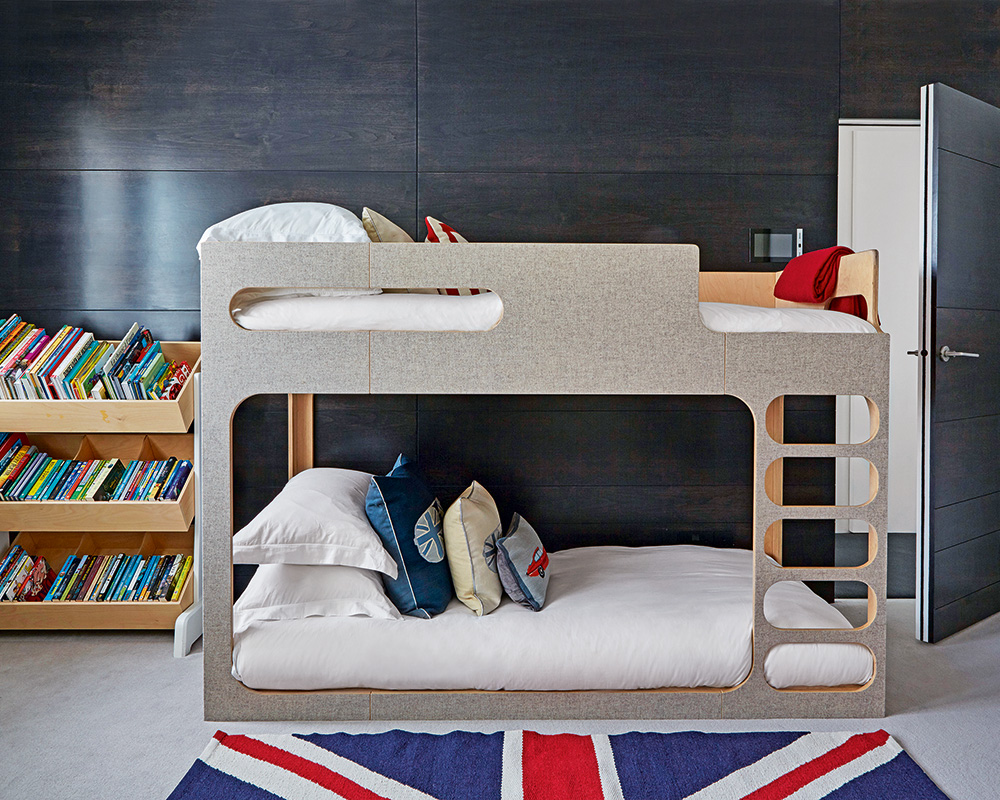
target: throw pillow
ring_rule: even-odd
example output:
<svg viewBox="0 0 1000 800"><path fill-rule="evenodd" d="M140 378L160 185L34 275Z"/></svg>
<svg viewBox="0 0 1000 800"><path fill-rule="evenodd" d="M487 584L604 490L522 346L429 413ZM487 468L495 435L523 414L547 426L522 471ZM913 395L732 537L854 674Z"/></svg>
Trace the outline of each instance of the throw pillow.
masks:
<svg viewBox="0 0 1000 800"><path fill-rule="evenodd" d="M459 234L452 228L448 225L428 215L425 219L427 230L427 236L424 242L443 243L468 243L466 239Z"/></svg>
<svg viewBox="0 0 1000 800"><path fill-rule="evenodd" d="M397 575L396 565L369 522L364 508L371 474L352 470L329 468L314 468L303 471L288 481L280 493L246 526L233 537L233 563L333 564L376 570L393 578Z"/></svg>
<svg viewBox="0 0 1000 800"><path fill-rule="evenodd" d="M387 595L402 613L427 618L444 611L452 596L452 588L442 535L443 511L440 503L427 486L409 459L400 455L388 476L372 476L367 494L366 511L370 522L398 567L398 578L385 580Z"/></svg>
<svg viewBox="0 0 1000 800"><path fill-rule="evenodd" d="M549 577L548 564L550 559L536 532L519 514L514 514L506 535L496 541L497 551L496 558L499 575L504 589L514 602L535 611L539 611L544 603Z"/></svg>
<svg viewBox="0 0 1000 800"><path fill-rule="evenodd" d="M372 242L384 242L413 243L413 239L400 227L382 215L366 207L362 211L362 221L365 230Z"/></svg>
<svg viewBox="0 0 1000 800"><path fill-rule="evenodd" d="M502 595L502 588L496 565L496 539L503 533L496 502L483 486L474 481L447 510L444 519L444 542L452 580L457 597L479 616L490 613L499 605Z"/></svg>

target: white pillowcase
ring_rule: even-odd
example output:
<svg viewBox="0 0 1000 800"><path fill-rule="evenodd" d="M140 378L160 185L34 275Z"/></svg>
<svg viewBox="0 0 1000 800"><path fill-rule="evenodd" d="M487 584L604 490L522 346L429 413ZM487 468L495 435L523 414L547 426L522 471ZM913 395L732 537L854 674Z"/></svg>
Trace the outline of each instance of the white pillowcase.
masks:
<svg viewBox="0 0 1000 800"><path fill-rule="evenodd" d="M401 615L385 594L382 581L378 574L369 570L333 565L264 564L260 566L233 608L234 632L242 631L256 620L286 620L320 616L357 616L378 619L400 619Z"/></svg>
<svg viewBox="0 0 1000 800"><path fill-rule="evenodd" d="M361 220L350 211L338 206L325 203L293 202L273 204L250 209L213 225L204 232L197 246L200 257L202 244L207 241L319 242L343 242L366 243L370 241Z"/></svg>
<svg viewBox="0 0 1000 800"><path fill-rule="evenodd" d="M278 496L233 538L233 563L280 564L315 564L340 565L375 570L393 578L397 577L397 567L369 522L365 510L365 501L372 474L358 471L333 468L314 468L303 471L289 480Z"/></svg>

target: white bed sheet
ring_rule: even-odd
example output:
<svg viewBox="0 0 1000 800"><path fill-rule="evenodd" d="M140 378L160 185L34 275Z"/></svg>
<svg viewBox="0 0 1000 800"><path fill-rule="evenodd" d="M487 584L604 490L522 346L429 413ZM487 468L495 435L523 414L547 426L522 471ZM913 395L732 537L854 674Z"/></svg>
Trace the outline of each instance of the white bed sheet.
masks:
<svg viewBox="0 0 1000 800"><path fill-rule="evenodd" d="M448 295L386 292L378 294L343 296L296 295L266 298L247 303L242 307L233 311L233 319L243 328L253 330L340 331L365 330L430 331L486 331L498 325L503 314L503 302L495 292L489 292L473 295Z"/></svg>
<svg viewBox="0 0 1000 800"><path fill-rule="evenodd" d="M717 302L702 302L698 304L704 325L714 331L733 333L737 332L756 333L778 332L875 333L875 328L864 319L848 314L831 310L788 307L782 308L769 308Z"/></svg>
<svg viewBox="0 0 1000 800"><path fill-rule="evenodd" d="M406 616L401 620L332 617L250 622L234 634L233 675L255 689L314 690L329 688L536 690L637 689L668 687L733 687L745 678L751 666L751 592L752 554L746 550L684 546L630 548L611 546L579 548L552 553L546 605L535 613L506 599L495 612L480 618L457 600L431 621ZM865 684L872 675L872 657L865 647L849 644L814 644L770 653L764 671L774 686ZM851 627L844 617L801 583L780 584L767 594L766 613L784 627Z"/></svg>

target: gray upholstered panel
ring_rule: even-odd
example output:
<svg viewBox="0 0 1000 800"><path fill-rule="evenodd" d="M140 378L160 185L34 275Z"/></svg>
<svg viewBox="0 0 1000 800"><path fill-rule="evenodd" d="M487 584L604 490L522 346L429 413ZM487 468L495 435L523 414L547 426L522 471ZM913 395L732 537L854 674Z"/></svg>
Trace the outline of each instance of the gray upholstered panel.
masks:
<svg viewBox="0 0 1000 800"><path fill-rule="evenodd" d="M702 327L697 306L698 266L697 248L691 245L483 244L432 247L383 244L372 246L372 284L387 287L452 286L490 288L504 301L504 317L494 330L480 333L373 332L372 337L372 392L509 393L662 393L717 394L722 392L723 335Z"/></svg>

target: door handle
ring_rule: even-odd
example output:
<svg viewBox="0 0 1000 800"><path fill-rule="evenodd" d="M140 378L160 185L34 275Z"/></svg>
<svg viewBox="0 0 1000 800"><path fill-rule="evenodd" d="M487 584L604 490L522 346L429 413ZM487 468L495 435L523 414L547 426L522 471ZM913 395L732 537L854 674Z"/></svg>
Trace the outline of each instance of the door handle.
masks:
<svg viewBox="0 0 1000 800"><path fill-rule="evenodd" d="M945 362L949 361L951 358L960 357L979 358L979 353L964 352L951 350L947 345L940 347L939 353L941 360Z"/></svg>
<svg viewBox="0 0 1000 800"><path fill-rule="evenodd" d="M924 349L920 349L918 350L914 350L906 351L906 354L915 356L920 357L928 355L928 351Z"/></svg>

